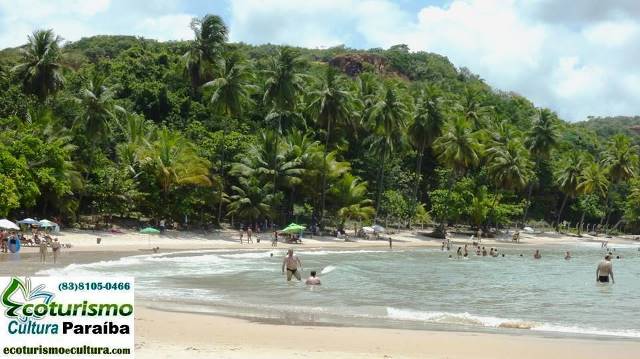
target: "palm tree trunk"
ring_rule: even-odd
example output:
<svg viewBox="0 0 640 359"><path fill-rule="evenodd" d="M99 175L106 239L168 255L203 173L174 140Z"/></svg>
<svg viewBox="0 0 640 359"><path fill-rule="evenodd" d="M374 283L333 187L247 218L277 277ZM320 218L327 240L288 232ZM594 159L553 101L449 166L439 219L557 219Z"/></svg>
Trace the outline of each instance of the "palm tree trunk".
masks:
<svg viewBox="0 0 640 359"><path fill-rule="evenodd" d="M578 236L581 236L581 233L584 220L585 215L585 211L582 212L584 213L582 213L578 228Z"/></svg>
<svg viewBox="0 0 640 359"><path fill-rule="evenodd" d="M528 212L530 205L533 187L533 183L532 181L529 185L528 193L527 198L527 205L526 203L524 214L523 213L522 225L523 229L526 224L527 216L528 216Z"/></svg>
<svg viewBox="0 0 640 359"><path fill-rule="evenodd" d="M447 197L445 202L444 211L444 212L441 219L440 229L442 237L442 238L446 238L446 229L445 222L447 219L448 207L452 192L452 188L454 180L453 175L449 176L448 186Z"/></svg>
<svg viewBox="0 0 640 359"><path fill-rule="evenodd" d="M222 214L224 185L225 167L226 143L225 145L227 130L226 119L225 122L222 137L221 160L221 165L220 174L221 172L220 183L219 195L218 214L217 219L218 225L221 225Z"/></svg>
<svg viewBox="0 0 640 359"><path fill-rule="evenodd" d="M497 229L497 221L495 218L495 206L497 201L498 195L498 187L497 184L494 190L494 197L490 210L490 217ZM490 222L489 225L491 224Z"/></svg>
<svg viewBox="0 0 640 359"><path fill-rule="evenodd" d="M560 223L562 216L562 214L569 196L568 194L565 194L564 198L557 217L556 224L556 231L559 232L560 230Z"/></svg>
<svg viewBox="0 0 640 359"><path fill-rule="evenodd" d="M376 216L377 218L379 212L381 201L381 196L384 186L384 161L386 157L386 142L384 142L383 147L380 164L379 177L376 200Z"/></svg>
<svg viewBox="0 0 640 359"><path fill-rule="evenodd" d="M330 117L327 121L327 131L325 140L325 144L323 154L323 169L321 183L321 209L319 219L319 223L321 230L323 226L323 220L325 209L326 188L327 160L329 141L330 137L331 125L331 121Z"/></svg>
<svg viewBox="0 0 640 359"><path fill-rule="evenodd" d="M417 183L415 184L413 196L413 205L411 210L411 214L409 218L408 228L411 229L412 218L415 213L416 207L418 202L419 190L420 185L422 181L421 172L422 163L424 152L426 146L426 142L423 138L419 151L416 167L416 172L419 177Z"/></svg>

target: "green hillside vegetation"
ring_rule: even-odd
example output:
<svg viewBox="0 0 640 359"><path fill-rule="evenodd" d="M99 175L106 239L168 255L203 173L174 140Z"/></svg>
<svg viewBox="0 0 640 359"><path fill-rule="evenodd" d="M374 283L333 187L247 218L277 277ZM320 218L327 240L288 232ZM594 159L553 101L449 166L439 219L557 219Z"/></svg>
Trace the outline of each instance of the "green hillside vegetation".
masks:
<svg viewBox="0 0 640 359"><path fill-rule="evenodd" d="M301 223L352 228L375 221L404 226L427 222L437 223L436 234L442 234L446 224L456 223L485 228L542 221L549 223L596 223L631 230L640 217L640 182L637 178L638 155L629 133L614 133L588 123L575 125L564 122L550 109L539 108L521 95L493 89L468 69L455 67L444 55L410 51L404 44L385 49L358 50L339 46L325 50L228 43L228 29L218 16L208 15L193 21L194 40L181 42L161 42L128 36L97 36L63 44L52 30L39 30L30 35L24 47L0 51L0 169L0 216L60 217L66 224L76 224L83 215L98 215L104 218L165 218L195 226L213 226L225 223Z"/></svg>

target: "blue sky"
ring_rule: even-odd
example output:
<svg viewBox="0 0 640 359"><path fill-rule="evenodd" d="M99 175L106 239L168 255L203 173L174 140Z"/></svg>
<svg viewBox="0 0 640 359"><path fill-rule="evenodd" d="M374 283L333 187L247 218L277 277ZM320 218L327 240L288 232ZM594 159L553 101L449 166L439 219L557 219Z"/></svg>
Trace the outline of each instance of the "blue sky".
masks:
<svg viewBox="0 0 640 359"><path fill-rule="evenodd" d="M26 41L26 35L37 28L52 28L65 39L70 41L97 34L131 34L160 40L189 39L193 36L188 26L192 17L212 13L222 15L229 27L231 40L256 44L267 43L287 44L311 47L327 47L342 44L359 48L384 47L405 42L414 51L422 50L446 55L457 67L466 66L497 88L517 92L531 99L539 106L549 107L568 120L583 120L589 115L640 115L640 29L640 1L632 0L603 1L599 0L451 0L444 1L390 0L177 0L140 1L134 0L19 0L0 0L0 48L20 45Z"/></svg>

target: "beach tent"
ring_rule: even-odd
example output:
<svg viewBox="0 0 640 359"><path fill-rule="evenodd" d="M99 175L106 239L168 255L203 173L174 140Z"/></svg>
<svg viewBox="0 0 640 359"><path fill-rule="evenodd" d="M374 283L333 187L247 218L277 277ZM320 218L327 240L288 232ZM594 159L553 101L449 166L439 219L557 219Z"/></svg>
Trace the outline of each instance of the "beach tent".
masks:
<svg viewBox="0 0 640 359"><path fill-rule="evenodd" d="M41 227L51 229L52 232L57 233L59 232L59 225L56 223L52 221L45 219L40 221L39 222L39 223Z"/></svg>
<svg viewBox="0 0 640 359"><path fill-rule="evenodd" d="M289 233L287 234L299 233L305 230L306 228L307 227L294 223L292 223L280 231L283 233Z"/></svg>
<svg viewBox="0 0 640 359"><path fill-rule="evenodd" d="M26 218L22 220L17 222L18 224L23 225L31 225L40 226L40 223L37 221L31 218Z"/></svg>
<svg viewBox="0 0 640 359"><path fill-rule="evenodd" d="M531 227L524 227L523 230L528 233L533 233L534 231L535 230Z"/></svg>
<svg viewBox="0 0 640 359"><path fill-rule="evenodd" d="M20 230L19 229L18 225L12 222L7 219L0 219L0 229L16 230Z"/></svg>
<svg viewBox="0 0 640 359"><path fill-rule="evenodd" d="M380 233L385 231L385 228L379 225L374 225L371 227L375 233Z"/></svg>

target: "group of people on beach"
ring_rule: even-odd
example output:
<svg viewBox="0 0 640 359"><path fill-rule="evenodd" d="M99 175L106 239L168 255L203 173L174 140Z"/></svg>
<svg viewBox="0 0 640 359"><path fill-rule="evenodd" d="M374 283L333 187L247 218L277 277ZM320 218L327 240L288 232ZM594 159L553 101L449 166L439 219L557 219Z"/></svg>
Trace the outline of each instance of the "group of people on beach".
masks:
<svg viewBox="0 0 640 359"><path fill-rule="evenodd" d="M17 240L26 246L37 246L39 249L40 262L45 263L46 261L48 249L50 246L52 251L54 264L57 263L58 256L62 247L62 246L58 239L53 237L47 233L36 230L32 231L32 238L30 238L21 232L14 231L8 232L10 231L0 231L0 251L3 253L7 253L9 249L9 242L12 240Z"/></svg>

